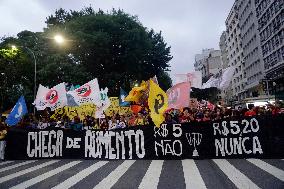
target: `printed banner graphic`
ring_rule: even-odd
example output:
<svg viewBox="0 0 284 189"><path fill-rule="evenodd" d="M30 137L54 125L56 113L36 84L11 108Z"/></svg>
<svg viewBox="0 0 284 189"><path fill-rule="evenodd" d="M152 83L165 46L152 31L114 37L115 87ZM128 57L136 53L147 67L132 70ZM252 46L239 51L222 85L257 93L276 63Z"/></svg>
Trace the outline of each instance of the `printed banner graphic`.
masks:
<svg viewBox="0 0 284 189"><path fill-rule="evenodd" d="M198 159L211 158L284 158L284 130L283 126L284 114L276 117L248 117L235 120L222 120L215 122L202 122L168 125L163 123L160 127L146 126L139 126L126 129L120 129L108 131L98 130L77 131L52 128L43 130L27 130L16 128L11 128L8 133L6 140L7 145L5 155L5 159L31 159L62 158L71 159L75 158L88 159L187 159L198 158Z"/></svg>
<svg viewBox="0 0 284 189"><path fill-rule="evenodd" d="M185 82L177 84L172 87L167 91L168 99L168 108L171 108L180 109L189 105L190 89L190 83L188 82Z"/></svg>

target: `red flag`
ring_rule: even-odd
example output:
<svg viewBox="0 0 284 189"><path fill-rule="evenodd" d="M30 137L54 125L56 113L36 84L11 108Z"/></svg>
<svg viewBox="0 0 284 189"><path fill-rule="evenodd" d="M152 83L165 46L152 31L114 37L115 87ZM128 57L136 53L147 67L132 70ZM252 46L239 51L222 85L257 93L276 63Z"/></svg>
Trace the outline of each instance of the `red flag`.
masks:
<svg viewBox="0 0 284 189"><path fill-rule="evenodd" d="M179 83L174 86L167 91L168 99L168 108L170 108L179 109L184 107L188 107L189 103L190 87L190 83L188 82L182 82L184 83Z"/></svg>

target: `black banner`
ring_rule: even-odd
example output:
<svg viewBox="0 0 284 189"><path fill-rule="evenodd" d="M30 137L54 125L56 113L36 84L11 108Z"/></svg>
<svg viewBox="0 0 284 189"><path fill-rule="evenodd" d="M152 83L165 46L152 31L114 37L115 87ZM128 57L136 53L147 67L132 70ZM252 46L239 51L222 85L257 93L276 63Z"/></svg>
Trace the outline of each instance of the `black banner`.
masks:
<svg viewBox="0 0 284 189"><path fill-rule="evenodd" d="M6 139L7 142L5 154L5 159L44 159L48 158L85 159L189 159L196 158L200 159L209 158L284 158L284 128L283 124L284 118L283 114L278 116L252 117L248 117L240 119L231 119L212 122L196 122L184 124L163 125L159 128L151 126L139 126L131 128L106 131L99 130L77 131L52 128L41 130L28 130L16 128L11 128L8 133Z"/></svg>

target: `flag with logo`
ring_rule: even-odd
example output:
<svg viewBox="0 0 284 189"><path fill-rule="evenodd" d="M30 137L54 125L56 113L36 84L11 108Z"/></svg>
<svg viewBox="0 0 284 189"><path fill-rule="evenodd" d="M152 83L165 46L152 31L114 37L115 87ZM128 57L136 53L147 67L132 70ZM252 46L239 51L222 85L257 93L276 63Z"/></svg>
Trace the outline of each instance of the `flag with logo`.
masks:
<svg viewBox="0 0 284 189"><path fill-rule="evenodd" d="M46 94L49 92L49 88L45 87L40 84L38 89L35 101L33 103L37 109L38 110L44 110L47 106L48 108L48 103L46 98Z"/></svg>
<svg viewBox="0 0 284 189"><path fill-rule="evenodd" d="M104 118L105 116L103 112L111 105L111 102L109 98L107 92L108 94L108 88L106 87L105 89L101 89L100 94L100 103L101 104L97 105L95 115L96 118Z"/></svg>
<svg viewBox="0 0 284 189"><path fill-rule="evenodd" d="M103 110L106 110L111 104L111 102L108 96L108 88L106 87L105 89L101 89L100 94L100 99L101 105L103 108Z"/></svg>
<svg viewBox="0 0 284 189"><path fill-rule="evenodd" d="M79 106L86 103L95 103L93 104L99 105L100 103L100 91L98 81L97 79L94 79L76 89L68 92L67 94L72 95L75 102L75 103L79 105Z"/></svg>
<svg viewBox="0 0 284 189"><path fill-rule="evenodd" d="M130 106L130 103L126 101L125 100L125 96L126 98L127 94L121 87L120 89L119 104L120 106L125 107Z"/></svg>
<svg viewBox="0 0 284 189"><path fill-rule="evenodd" d="M180 109L184 107L188 107L189 103L190 93L190 83L188 82L183 82L175 85L167 91L168 99L168 108Z"/></svg>
<svg viewBox="0 0 284 189"><path fill-rule="evenodd" d="M24 97L22 96L21 96L14 107L13 108L12 110L5 121L9 126L13 126L17 124L22 118L24 115L28 113L27 108Z"/></svg>
<svg viewBox="0 0 284 189"><path fill-rule="evenodd" d="M151 80L150 81L150 90L149 94L148 103L150 111L150 115L154 123L157 127L160 127L160 124L165 120L164 113L168 107L168 98L166 93L156 84Z"/></svg>
<svg viewBox="0 0 284 189"><path fill-rule="evenodd" d="M51 108L51 111L53 111L58 108L61 108L67 105L67 100L66 93L65 84L64 82L55 86L48 91L46 95L46 99L48 104L47 106Z"/></svg>
<svg viewBox="0 0 284 189"><path fill-rule="evenodd" d="M126 98L123 100L127 101L131 101L138 102L140 98L142 95L142 91L146 89L146 86L144 89L144 86L139 86L141 87L133 87Z"/></svg>

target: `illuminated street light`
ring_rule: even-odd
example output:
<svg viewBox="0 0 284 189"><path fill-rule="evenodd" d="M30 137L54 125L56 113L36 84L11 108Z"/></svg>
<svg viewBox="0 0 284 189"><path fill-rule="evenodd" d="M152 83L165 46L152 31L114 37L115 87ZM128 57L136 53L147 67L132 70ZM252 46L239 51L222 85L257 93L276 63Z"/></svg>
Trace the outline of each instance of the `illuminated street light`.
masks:
<svg viewBox="0 0 284 189"><path fill-rule="evenodd" d="M56 35L55 37L54 35L54 39L57 43L61 44L65 41L63 37L60 35Z"/></svg>
<svg viewBox="0 0 284 189"><path fill-rule="evenodd" d="M17 47L15 45L11 45L12 50L17 50Z"/></svg>

